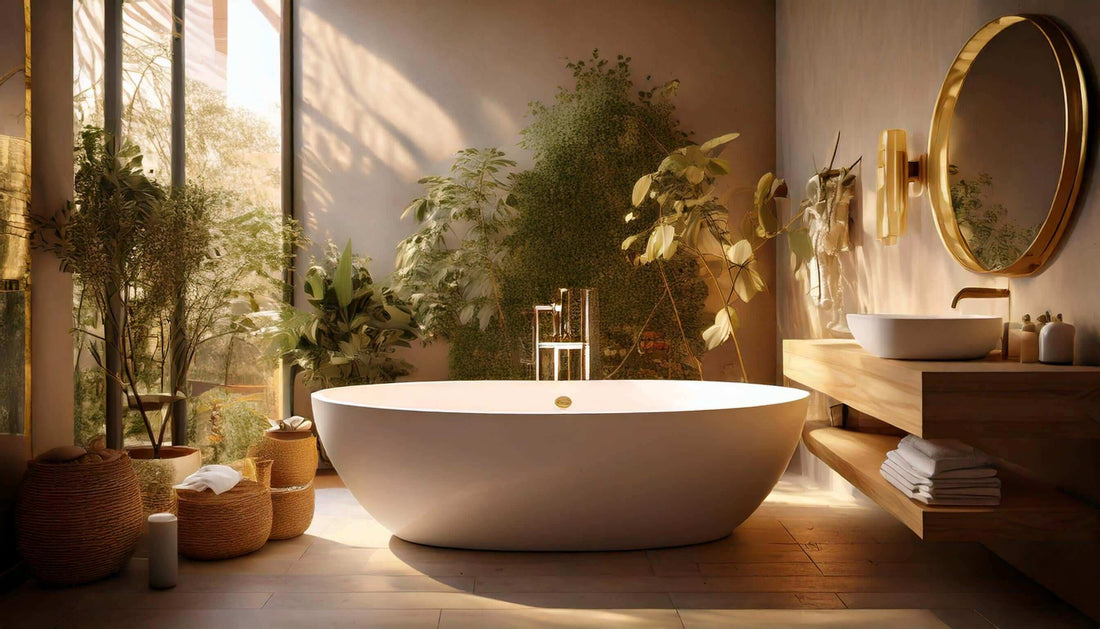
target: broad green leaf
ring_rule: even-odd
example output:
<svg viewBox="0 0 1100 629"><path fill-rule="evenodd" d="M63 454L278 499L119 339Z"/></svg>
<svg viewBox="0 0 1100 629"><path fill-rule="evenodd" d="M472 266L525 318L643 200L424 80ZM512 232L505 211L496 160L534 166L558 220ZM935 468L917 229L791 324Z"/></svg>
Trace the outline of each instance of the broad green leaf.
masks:
<svg viewBox="0 0 1100 629"><path fill-rule="evenodd" d="M769 172L761 176L758 182L754 197L754 206L759 209L765 204L770 197L771 191L776 178L773 173Z"/></svg>
<svg viewBox="0 0 1100 629"><path fill-rule="evenodd" d="M645 256L649 260L655 260L659 258L670 259L675 252L677 247L677 242L675 239L675 231L672 225L659 225L653 231L648 239Z"/></svg>
<svg viewBox="0 0 1100 629"><path fill-rule="evenodd" d="M340 307L345 308L351 303L352 297L352 246L350 238L339 259L334 272L333 281L333 289Z"/></svg>
<svg viewBox="0 0 1100 629"><path fill-rule="evenodd" d="M725 306L716 313L714 324L706 329L702 334L708 350L714 349L729 339L735 330L739 328L739 316L735 309L731 306Z"/></svg>
<svg viewBox="0 0 1100 629"><path fill-rule="evenodd" d="M814 253L811 239L806 229L791 230L788 234L788 241L791 252L796 258L796 270L813 256Z"/></svg>
<svg viewBox="0 0 1100 629"><path fill-rule="evenodd" d="M720 176L728 174L730 171L729 163L725 160L718 158L713 158L706 164L706 172L712 176Z"/></svg>
<svg viewBox="0 0 1100 629"><path fill-rule="evenodd" d="M637 207L644 201L650 189L653 178L653 174L647 174L638 179L633 189L632 200L633 206Z"/></svg>
<svg viewBox="0 0 1100 629"><path fill-rule="evenodd" d="M466 326L473 318L476 312L477 308L476 304L472 303L467 303L462 309L459 314L459 323Z"/></svg>
<svg viewBox="0 0 1100 629"><path fill-rule="evenodd" d="M696 185L702 182L705 176L705 172L703 168L695 165L691 165L684 169L684 176L691 184Z"/></svg>
<svg viewBox="0 0 1100 629"><path fill-rule="evenodd" d="M742 239L726 249L726 257L733 265L744 266L753 259L753 254L752 245L746 240Z"/></svg>
<svg viewBox="0 0 1100 629"><path fill-rule="evenodd" d="M778 219L776 213L775 204L766 202L759 208L759 225L764 231L763 235L774 234L778 229Z"/></svg>
<svg viewBox="0 0 1100 629"><path fill-rule="evenodd" d="M705 152L707 152L723 145L739 137L740 133L728 133L707 141L701 145L700 149Z"/></svg>
<svg viewBox="0 0 1100 629"><path fill-rule="evenodd" d="M479 309L478 314L479 326L482 331L486 330L490 322L492 317L495 312L495 308L493 304L486 304Z"/></svg>
<svg viewBox="0 0 1100 629"><path fill-rule="evenodd" d="M405 219L410 214L414 214L418 222L423 221L421 210L428 202L424 199L416 199L405 208L401 215L401 219Z"/></svg>
<svg viewBox="0 0 1100 629"><path fill-rule="evenodd" d="M637 241L639 237L643 235L642 233L632 235L624 239L621 246L624 251L628 249Z"/></svg>
<svg viewBox="0 0 1100 629"><path fill-rule="evenodd" d="M739 269L735 277L734 290L738 297L744 302L748 302L758 293L757 285L752 276L753 272L749 267L744 267Z"/></svg>

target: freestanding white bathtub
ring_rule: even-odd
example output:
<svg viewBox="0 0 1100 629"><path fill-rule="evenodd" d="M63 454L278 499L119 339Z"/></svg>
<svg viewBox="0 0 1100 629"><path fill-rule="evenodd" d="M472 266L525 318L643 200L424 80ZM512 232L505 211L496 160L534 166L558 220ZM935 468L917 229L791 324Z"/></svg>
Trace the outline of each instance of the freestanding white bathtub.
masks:
<svg viewBox="0 0 1100 629"><path fill-rule="evenodd" d="M697 544L726 536L758 507L782 474L799 440L809 394L797 389L725 382L604 380L560 382L490 381L421 382L343 387L318 391L311 396L318 431L336 470L361 505L393 534L407 541L445 547L497 550L620 550Z"/></svg>

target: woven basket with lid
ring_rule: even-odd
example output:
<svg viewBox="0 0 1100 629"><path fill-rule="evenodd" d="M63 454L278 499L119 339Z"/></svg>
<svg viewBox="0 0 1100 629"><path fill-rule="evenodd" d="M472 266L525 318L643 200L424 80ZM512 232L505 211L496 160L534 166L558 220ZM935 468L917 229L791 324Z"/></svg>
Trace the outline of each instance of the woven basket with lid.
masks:
<svg viewBox="0 0 1100 629"><path fill-rule="evenodd" d="M71 585L89 582L117 573L123 568L134 550L142 531L142 500L138 481L127 454L115 451L103 450L90 453L91 457L65 462L30 461L19 490L16 505L17 545L31 572L42 581L57 585Z"/></svg>

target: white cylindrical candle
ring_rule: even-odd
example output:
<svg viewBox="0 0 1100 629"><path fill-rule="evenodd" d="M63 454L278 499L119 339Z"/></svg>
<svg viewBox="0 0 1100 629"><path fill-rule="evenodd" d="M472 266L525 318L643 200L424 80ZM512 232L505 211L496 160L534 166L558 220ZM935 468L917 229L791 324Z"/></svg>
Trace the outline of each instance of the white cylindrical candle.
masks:
<svg viewBox="0 0 1100 629"><path fill-rule="evenodd" d="M177 535L178 524L176 515L169 513L159 513L148 516L149 568L149 587L157 589L173 588L177 583L178 564Z"/></svg>

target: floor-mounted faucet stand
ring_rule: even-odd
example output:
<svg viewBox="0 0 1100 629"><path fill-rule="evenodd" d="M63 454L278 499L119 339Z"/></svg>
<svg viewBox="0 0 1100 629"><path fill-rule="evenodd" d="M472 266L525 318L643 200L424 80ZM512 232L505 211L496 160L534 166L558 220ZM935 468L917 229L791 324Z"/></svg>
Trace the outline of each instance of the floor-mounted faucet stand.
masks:
<svg viewBox="0 0 1100 629"><path fill-rule="evenodd" d="M598 334L598 314L595 289L564 289L559 289L559 300L555 303L534 306L533 331L533 351L534 379L544 380L543 362L548 352L551 375L544 379L557 380L590 380L597 371L598 354L596 349Z"/></svg>

